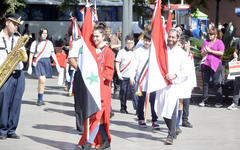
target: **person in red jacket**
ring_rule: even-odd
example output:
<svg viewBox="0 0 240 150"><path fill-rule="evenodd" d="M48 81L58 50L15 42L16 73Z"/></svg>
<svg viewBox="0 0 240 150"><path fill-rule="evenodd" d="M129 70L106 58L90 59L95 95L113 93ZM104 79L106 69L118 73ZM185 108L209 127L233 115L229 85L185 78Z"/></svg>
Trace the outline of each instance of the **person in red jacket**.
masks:
<svg viewBox="0 0 240 150"><path fill-rule="evenodd" d="M104 149L110 147L111 138L109 130L110 118L111 93L111 83L114 71L114 56L112 50L108 47L106 45L105 40L104 42L105 36L105 29L102 27L98 26L94 28L93 35L93 42L95 46L96 50L97 58L97 63L99 68L100 74L100 79L102 83L100 84L101 94L101 110L97 112L90 117L90 127L89 131L90 135L88 140L87 137L87 133L85 129L84 132L78 144L78 145L82 146L82 150L90 150L91 146L95 146L97 148ZM76 67L77 69L76 63L75 66L70 61L71 65L75 68ZM85 126L86 128L86 124L85 122Z"/></svg>

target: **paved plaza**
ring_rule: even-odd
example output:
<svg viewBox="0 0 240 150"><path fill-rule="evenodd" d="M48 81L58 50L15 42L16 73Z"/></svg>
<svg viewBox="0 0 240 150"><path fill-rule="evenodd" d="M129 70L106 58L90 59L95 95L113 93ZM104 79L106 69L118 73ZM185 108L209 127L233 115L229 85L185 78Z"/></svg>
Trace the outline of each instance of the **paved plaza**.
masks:
<svg viewBox="0 0 240 150"><path fill-rule="evenodd" d="M111 121L110 130L112 137L111 150L240 150L240 110L230 111L226 109L227 105L223 108L206 107L202 108L196 105L199 98L195 96L196 102L191 104L190 109L190 120L194 127L192 129L181 127L183 133L178 136L173 145L164 145L164 142L167 135L167 128L162 118L158 118L161 125L161 131L151 130L150 112L148 116L148 127L144 129L137 126L137 119L131 101L128 101L128 108L129 114L121 114L119 111L120 107L120 103L118 99L112 99L112 107L115 114ZM26 86L22 104L19 124L17 130L17 134L21 135L21 139L9 139L0 141L0 150L80 150L77 146L80 136L75 129L75 123L73 97L68 97L63 86L57 86L57 78L56 74L52 79L47 79L45 93L44 95L45 105L41 106L36 106L38 81L36 77L26 75Z"/></svg>

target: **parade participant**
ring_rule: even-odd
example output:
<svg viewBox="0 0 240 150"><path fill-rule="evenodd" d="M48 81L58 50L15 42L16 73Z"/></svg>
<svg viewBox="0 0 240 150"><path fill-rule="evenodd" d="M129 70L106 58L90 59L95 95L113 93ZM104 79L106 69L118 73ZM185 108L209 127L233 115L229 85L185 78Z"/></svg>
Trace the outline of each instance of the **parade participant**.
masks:
<svg viewBox="0 0 240 150"><path fill-rule="evenodd" d="M182 85L184 88L184 92L181 92L180 95L179 104L180 106L178 111L177 124L176 133L177 135L182 132L179 125L181 117L182 115L182 126L192 128L192 124L188 121L189 111L189 107L192 91L195 86L196 88L196 78L194 61L193 56L190 49L190 44L189 37L186 35L181 35L179 43L180 43L182 48L184 49L187 54L187 71L188 74L186 79L182 84Z"/></svg>
<svg viewBox="0 0 240 150"><path fill-rule="evenodd" d="M94 142L97 148L100 143L101 143L102 143L100 148L100 149L104 149L110 147L111 138L109 128L110 120L110 116L111 94L111 82L114 70L114 56L111 49L104 44L106 43L104 40L105 36L105 32L104 28L100 27L95 27L93 33L93 41L95 45L96 49L97 57L97 61L101 76L101 82L103 82L101 85L101 110L97 112L90 117L90 133L89 140L86 139L87 132L86 131L84 127L84 132L78 144L82 146L82 149L87 150L89 150L93 144ZM75 75L74 86L74 91L75 95L80 97L80 92L76 91L81 87L77 87L79 84L76 83L80 82L78 77L80 74L80 70L79 70L75 59L74 58L70 58L69 60L71 65L76 69L77 69L77 71ZM70 50L70 57L72 57L71 54L73 50L78 51L79 51L79 47L75 44L73 42L72 50ZM101 142L97 139L102 139L102 142ZM85 125L86 127L86 122Z"/></svg>
<svg viewBox="0 0 240 150"><path fill-rule="evenodd" d="M23 63L21 62L20 62L15 69L8 79L0 89L0 139L3 140L7 138L12 138L19 139L20 137L15 133L17 128L20 114L20 110L21 106L22 98L25 88L25 77L23 71L22 72L23 67ZM13 34L16 32L21 21L21 17L15 14L8 14L5 19L6 19L4 26L0 33L0 66L2 65L11 51L15 47L19 37Z"/></svg>
<svg viewBox="0 0 240 150"><path fill-rule="evenodd" d="M151 32L149 31L144 34L144 43L143 47L140 47L134 51L135 58L134 59L133 64L130 75L130 84L133 85L135 84L135 81L137 81L136 84L137 84L141 87L142 91L142 96L138 96L138 109L137 107L138 113L138 125L141 127L146 128L147 126L145 122L144 121L144 106L146 95L146 79L144 75L143 76L141 75L146 73L143 71L147 66L149 55L149 50L151 43ZM160 127L158 123L157 122L158 117L157 116L154 109L155 99L155 92L151 92L153 93L150 93L150 99L152 119L152 127L155 129L159 129Z"/></svg>
<svg viewBox="0 0 240 150"><path fill-rule="evenodd" d="M222 107L222 85L224 78L223 68L221 60L221 56L223 56L225 47L223 42L222 41L222 40L217 39L217 28L213 28L209 30L209 40L205 40L202 47L201 52L201 54L204 59L205 56L206 60L202 63L201 67L203 82L203 98L201 103L199 103L199 106L204 107L208 100L208 89L211 77L213 82L215 91L216 91L216 96L217 102L214 107Z"/></svg>
<svg viewBox="0 0 240 150"><path fill-rule="evenodd" d="M232 110L237 110L238 103L239 101L240 85L240 77L235 77L234 83L233 98L232 104L228 107L227 108L227 109ZM235 50L233 54L234 59L231 61L239 61L240 56L239 58L240 53L239 55L240 45L240 39L236 42L235 49Z"/></svg>
<svg viewBox="0 0 240 150"><path fill-rule="evenodd" d="M134 48L134 39L133 35L127 35L125 39L126 45L126 47L120 50L117 55L115 62L116 62L116 68L117 74L120 80L120 101L121 107L120 112L123 113L128 113L126 104L127 100L128 90L130 85L130 74L133 58L134 60L133 46ZM137 109L137 100L133 99L133 106L136 111ZM130 87L133 95L134 94L135 94L134 86L132 86Z"/></svg>
<svg viewBox="0 0 240 150"><path fill-rule="evenodd" d="M52 42L49 40L48 39L48 29L44 27L42 27L39 32L39 34L40 38L32 43L30 48L29 65L28 70L28 74L32 74L32 64L34 67L35 75L38 76L38 95L37 106L40 106L44 104L43 101L43 96L46 82L46 78L51 78L52 76L52 69L50 57L51 56L56 63L56 67L58 71L59 72L61 68L60 67L57 60Z"/></svg>
<svg viewBox="0 0 240 150"><path fill-rule="evenodd" d="M165 144L173 144L173 139L176 138L176 124L177 118L178 102L180 95L179 93L183 92L184 88L181 83L186 79L187 73L186 64L187 56L183 49L177 44L180 37L180 33L175 28L171 28L169 32L167 40L167 44L168 48L167 50L168 56L168 74L166 75L166 79L172 81L172 84L171 84L157 92L156 95L155 109L158 116L162 116L164 119L167 125L169 132L168 130L168 135Z"/></svg>

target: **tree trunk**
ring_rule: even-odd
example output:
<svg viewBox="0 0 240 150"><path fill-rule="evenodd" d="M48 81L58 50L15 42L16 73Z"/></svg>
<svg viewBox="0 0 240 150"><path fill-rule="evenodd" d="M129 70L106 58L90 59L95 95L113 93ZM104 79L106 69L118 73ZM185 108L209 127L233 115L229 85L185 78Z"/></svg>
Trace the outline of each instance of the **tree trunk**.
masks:
<svg viewBox="0 0 240 150"><path fill-rule="evenodd" d="M222 0L216 0L216 14L215 27L218 28L219 18L219 9L220 1Z"/></svg>

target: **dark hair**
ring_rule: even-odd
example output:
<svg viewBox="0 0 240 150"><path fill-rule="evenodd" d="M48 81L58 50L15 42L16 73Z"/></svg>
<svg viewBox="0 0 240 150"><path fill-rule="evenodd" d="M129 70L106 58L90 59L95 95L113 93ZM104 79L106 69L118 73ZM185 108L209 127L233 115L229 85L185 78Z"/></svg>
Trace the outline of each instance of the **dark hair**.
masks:
<svg viewBox="0 0 240 150"><path fill-rule="evenodd" d="M182 45L186 44L186 41L187 43L190 39L189 36L182 34L180 37L179 41L181 44Z"/></svg>
<svg viewBox="0 0 240 150"><path fill-rule="evenodd" d="M125 41L129 40L134 41L134 36L130 34L131 35L127 35L125 39Z"/></svg>
<svg viewBox="0 0 240 150"><path fill-rule="evenodd" d="M102 27L105 29L107 27L105 23L101 22L99 22L97 26Z"/></svg>
<svg viewBox="0 0 240 150"><path fill-rule="evenodd" d="M45 27L41 27L39 32L39 36L41 36L44 30L47 30L47 34L48 33L48 29ZM47 35L47 37L48 37L48 36Z"/></svg>
<svg viewBox="0 0 240 150"><path fill-rule="evenodd" d="M149 31L144 34L144 39L149 40L151 40L151 31Z"/></svg>
<svg viewBox="0 0 240 150"><path fill-rule="evenodd" d="M94 31L97 30L105 36L105 27L100 26L96 26L95 28L94 26Z"/></svg>

